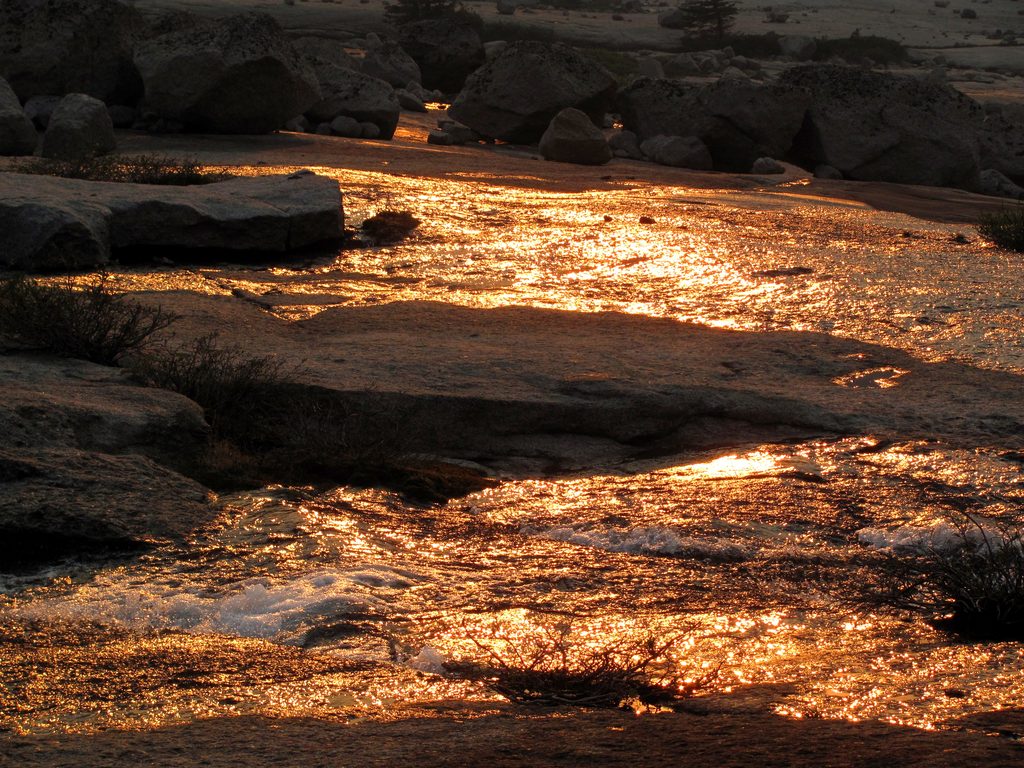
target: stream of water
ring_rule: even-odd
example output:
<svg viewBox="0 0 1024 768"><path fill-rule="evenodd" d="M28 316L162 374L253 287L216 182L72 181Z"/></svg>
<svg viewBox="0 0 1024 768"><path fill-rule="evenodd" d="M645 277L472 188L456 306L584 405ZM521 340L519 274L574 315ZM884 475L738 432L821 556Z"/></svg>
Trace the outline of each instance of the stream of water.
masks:
<svg viewBox="0 0 1024 768"><path fill-rule="evenodd" d="M712 691L770 690L766 705L785 715L884 720L930 728L968 714L1019 704L1024 698L1024 648L1014 643L958 644L918 619L875 613L847 600L863 576L851 562L863 550L950 537L949 518L963 512L1020 523L1024 488L1018 458L982 444L971 450L911 439L880 447L866 437L745 447L728 452L612 468L566 478L510 481L440 507L416 507L385 491L269 487L220 498L220 522L181 549L160 549L126 563L89 564L0 580L0 610L8 622L61 619L71 625L115 628L100 645L119 659L157 654L169 643L192 645L200 655L246 638L307 649L288 675L237 672L201 686L140 686L102 706L89 701L87 684L54 675L44 707L3 706L2 725L28 733L146 727L238 712L312 714L353 709L382 713L407 702L496 697L480 684L445 677L439 662L471 657L480 642L514 642L563 621L583 643L650 633L683 637L673 661L692 678L720 666ZM409 241L392 247L348 250L300 267L243 268L228 266L129 269L112 275L115 284L136 290L188 289L224 294L240 290L264 296L283 319L303 318L327 307L426 299L483 307L517 304L584 311L611 310L671 317L730 328L818 330L902 348L928 360L959 359L982 367L1024 373L1024 261L977 239L955 240L960 228L811 197L796 183L766 193L650 186L625 178L612 191L561 193L485 180L397 177L324 168L341 179L352 221L387 205L411 210L425 222ZM103 672L130 689L137 678L114 665ZM239 659L260 658L248 645L236 646ZM9 646L7 663L25 663Z"/></svg>

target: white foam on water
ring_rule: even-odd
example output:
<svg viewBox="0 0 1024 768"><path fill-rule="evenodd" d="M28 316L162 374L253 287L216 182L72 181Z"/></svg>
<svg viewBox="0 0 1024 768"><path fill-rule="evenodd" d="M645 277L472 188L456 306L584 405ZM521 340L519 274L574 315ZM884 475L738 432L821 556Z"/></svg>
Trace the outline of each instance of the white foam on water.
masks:
<svg viewBox="0 0 1024 768"><path fill-rule="evenodd" d="M751 550L730 540L715 538L699 538L682 535L672 528L661 526L651 526L624 530L580 530L570 527L557 527L531 534L538 537L615 552L716 560L721 561L736 561L749 559L753 554Z"/></svg>
<svg viewBox="0 0 1024 768"><path fill-rule="evenodd" d="M417 655L407 660L406 665L413 669L423 672L433 674L444 674L446 671L444 667L445 659L444 655L439 651L431 646L424 646Z"/></svg>
<svg viewBox="0 0 1024 768"><path fill-rule="evenodd" d="M1004 537L1000 532L984 526L967 528L963 530L945 521L939 521L927 526L908 525L889 530L877 528L866 528L858 530L856 535L859 543L875 550L904 551L932 551L943 552L958 549L968 542L976 546L986 545L998 548L1004 545Z"/></svg>
<svg viewBox="0 0 1024 768"><path fill-rule="evenodd" d="M321 570L278 582L263 578L247 580L213 592L158 584L142 586L98 579L69 596L38 601L19 607L19 612L29 617L87 620L118 624L139 630L173 628L204 634L223 634L266 639L284 643L299 643L309 629L347 614L384 611L388 597L422 580L408 571L370 566L352 570Z"/></svg>

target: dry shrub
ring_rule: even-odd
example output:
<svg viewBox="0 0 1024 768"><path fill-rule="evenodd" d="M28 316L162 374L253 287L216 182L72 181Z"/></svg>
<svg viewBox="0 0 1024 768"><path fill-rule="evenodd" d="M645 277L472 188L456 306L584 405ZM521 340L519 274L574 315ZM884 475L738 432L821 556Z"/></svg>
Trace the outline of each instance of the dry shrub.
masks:
<svg viewBox="0 0 1024 768"><path fill-rule="evenodd" d="M48 351L61 356L82 359L105 365L116 365L129 355L136 355L151 346L155 334L169 326L176 320L176 316L157 307L144 306L109 289L106 278L102 276L90 285L78 286L70 279L50 284L17 277L0 281L0 334L28 346Z"/></svg>
<svg viewBox="0 0 1024 768"><path fill-rule="evenodd" d="M217 334L213 333L177 347L164 346L132 361L132 371L149 385L182 394L202 406L216 435L244 442L250 440L274 401L277 388L286 381L284 364L269 357L251 357L237 348L219 343Z"/></svg>
<svg viewBox="0 0 1024 768"><path fill-rule="evenodd" d="M1024 204L1019 204L1014 207L1007 207L995 213L985 216L978 225L978 230L981 235L1002 247L1012 250L1024 252Z"/></svg>
<svg viewBox="0 0 1024 768"><path fill-rule="evenodd" d="M679 653L683 644L680 634L665 637L652 634L594 639L577 630L570 620L556 623L541 623L528 635L507 634L499 626L488 633L488 640L481 640L478 633L467 632L468 642L477 650L479 659L451 664L449 669L464 678L481 680L494 691L514 702L527 704L614 707L637 703L655 706L676 702L710 686L718 678L719 666L703 669L695 676L686 676L680 670Z"/></svg>
<svg viewBox="0 0 1024 768"><path fill-rule="evenodd" d="M271 482L342 482L355 485L388 487L418 501L441 502L494 484L489 479L473 471L438 462L419 461L409 457L410 430L407 414L387 399L363 393L353 397L298 382L301 365L288 366L272 357L247 355L242 349L222 344L214 333L175 348L167 346L132 360L133 370L146 384L178 392L200 404L213 430L213 440L204 462L194 473L200 480L218 489L241 488Z"/></svg>
<svg viewBox="0 0 1024 768"><path fill-rule="evenodd" d="M56 161L48 160L34 163L18 168L22 172L82 180L159 185L186 186L212 183L230 178L229 174L207 170L194 158L178 159L161 155L117 156L109 155L75 161Z"/></svg>
<svg viewBox="0 0 1024 768"><path fill-rule="evenodd" d="M881 556L876 565L876 575L868 588L866 600L873 605L919 612L935 626L966 638L988 640L1024 640L1024 529L1007 525L984 524L966 513L963 520L956 521L956 540L944 546L933 545L902 549Z"/></svg>

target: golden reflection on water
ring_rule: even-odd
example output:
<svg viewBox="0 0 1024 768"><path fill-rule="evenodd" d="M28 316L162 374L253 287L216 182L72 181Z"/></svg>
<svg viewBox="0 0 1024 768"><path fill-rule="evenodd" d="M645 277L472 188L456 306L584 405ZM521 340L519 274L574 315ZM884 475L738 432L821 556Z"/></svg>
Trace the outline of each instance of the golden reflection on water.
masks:
<svg viewBox="0 0 1024 768"><path fill-rule="evenodd" d="M44 614L129 627L136 634L109 641L105 658L73 644L29 652L13 641L0 649L6 676L47 667L24 701L2 687L2 724L20 730L86 730L112 726L140 728L225 713L330 714L348 710L390 712L409 702L493 697L482 686L419 673L393 661L385 636L411 656L427 644L453 659L480 652L466 634L507 644L523 641L543 619L572 616L590 647L630 633L683 632L677 664L694 673L721 662L724 695L763 683L790 683L797 689L768 704L785 715L885 720L929 728L951 717L1024 701L1024 651L1014 644L953 645L920 623L856 613L829 592L858 580L847 560L858 551L857 529L934 523L969 495L972 508L995 517L1018 517L1024 497L1019 468L986 451L954 451L919 442L874 451L869 438L752 449L673 468L630 466L631 473L507 483L434 511L411 508L385 493L344 489L298 501L278 491L226 499L224 526L186 558L158 554L128 568L111 568L84 583L55 583L22 600ZM409 209L425 223L408 242L390 247L327 253L293 267L194 266L113 271L116 288L153 291L248 292L286 320L306 318L331 307L426 299L483 307L517 304L583 311L611 310L691 320L722 328L823 330L899 346L927 358L966 357L984 365L1024 370L1020 336L1022 264L978 242L953 246L950 228L783 191L768 199L743 193L646 186L623 179L598 190L564 192L540 188L528 175L504 183L469 173L429 179L321 167L314 170L339 177L350 223L386 207ZM313 568L329 571L352 588L267 641L232 638L220 606L241 593L289 589ZM358 598L367 640L336 640L302 651L276 643L299 644L350 611ZM209 671L200 686L148 672L149 661L170 656ZM901 369L869 369L835 382L844 386L898 386ZM184 627L165 606L182 600L204 620ZM253 676L226 669L255 659L280 675ZM94 701L97 678L126 693ZM250 173L285 172L291 168L259 167ZM311 600L308 582L294 600Z"/></svg>
<svg viewBox="0 0 1024 768"><path fill-rule="evenodd" d="M303 319L328 308L426 299L477 307L523 305L579 311L617 311L675 318L724 328L825 331L904 348L928 359L963 357L987 366L1024 370L1024 352L1018 332L1024 305L1018 286L1024 281L1024 263L975 239L966 244L951 241L958 228L803 195L788 187L760 193L658 186L614 175L599 187L561 191L539 176L495 179L472 171L428 178L318 166L312 170L337 177L345 193L346 217L351 226L385 208L409 210L424 222L408 241L391 246L330 252L293 268L234 268L215 266L121 272L114 276L119 286L155 291L185 289L224 294L234 289L265 297L271 311L286 319ZM290 165L228 169L236 173L262 174L293 171Z"/></svg>

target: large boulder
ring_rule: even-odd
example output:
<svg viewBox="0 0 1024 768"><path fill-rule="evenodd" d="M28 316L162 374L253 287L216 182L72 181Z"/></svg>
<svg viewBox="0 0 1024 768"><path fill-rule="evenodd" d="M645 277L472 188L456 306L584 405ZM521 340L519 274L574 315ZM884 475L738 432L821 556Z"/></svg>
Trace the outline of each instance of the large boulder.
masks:
<svg viewBox="0 0 1024 768"><path fill-rule="evenodd" d="M205 447L208 430L201 407L179 394L134 384L126 371L81 361L31 354L8 352L0 357L0 429L6 437L0 451L0 557L5 561L43 561L96 546L133 545L178 539L213 518L206 489L160 464L182 469L195 465Z"/></svg>
<svg viewBox="0 0 1024 768"><path fill-rule="evenodd" d="M429 89L437 89L446 93L454 93L460 90L470 74L483 64L486 57L483 43L477 31L467 23L453 18L442 18L417 21L402 26L400 33L400 45L419 66L422 77L422 84Z"/></svg>
<svg viewBox="0 0 1024 768"><path fill-rule="evenodd" d="M315 74L272 18L264 14L243 14L213 21L197 22L192 28L164 34L139 45L134 59L144 83L146 108L168 121L179 123L189 130L238 134L260 134L283 127L288 120L305 111L319 96Z"/></svg>
<svg viewBox="0 0 1024 768"><path fill-rule="evenodd" d="M114 0L0 0L0 76L5 77L23 102L36 95L63 95L70 92L82 92L110 103L134 103L142 93L141 81L133 63L134 46L146 28L142 17L133 7Z"/></svg>
<svg viewBox="0 0 1024 768"><path fill-rule="evenodd" d="M314 66L322 97L307 110L306 115L312 124L330 123L339 116L351 117L358 122L369 122L377 126L380 138L391 139L399 121L401 106L394 90L388 83L355 70L328 63L321 63Z"/></svg>
<svg viewBox="0 0 1024 768"><path fill-rule="evenodd" d="M512 43L473 74L448 111L452 117L483 135L511 142L530 143L538 141L555 115L565 108L574 108L586 113L594 123L601 123L614 98L616 87L615 79L605 69L568 46L531 41Z"/></svg>
<svg viewBox="0 0 1024 768"><path fill-rule="evenodd" d="M808 168L823 164L835 167L850 179L971 188L977 185L980 170L977 127L984 120L981 106L946 84L926 79L905 77L834 65L810 65L787 70L779 81L808 91L813 99L804 126L794 143L792 157ZM764 153L779 157L781 153Z"/></svg>
<svg viewBox="0 0 1024 768"><path fill-rule="evenodd" d="M989 103L984 105L984 118L978 132L981 167L994 169L1024 185L1024 105L1017 103Z"/></svg>
<svg viewBox="0 0 1024 768"><path fill-rule="evenodd" d="M303 59L315 67L318 64L332 64L349 69L360 69L360 62L349 54L339 41L327 38L315 37L301 37L293 40L293 45Z"/></svg>
<svg viewBox="0 0 1024 768"><path fill-rule="evenodd" d="M567 108L558 113L553 119L541 138L539 147L541 155L547 160L589 165L600 165L608 162L613 155L602 132L585 113L573 108Z"/></svg>
<svg viewBox="0 0 1024 768"><path fill-rule="evenodd" d="M32 121L26 114L17 97L6 81L0 78L0 155L29 155L33 153L37 142L37 134Z"/></svg>
<svg viewBox="0 0 1024 768"><path fill-rule="evenodd" d="M707 148L701 140L694 136L666 136L662 135L646 139L641 145L641 151L649 160L662 165L699 170L711 170L713 166L712 158Z"/></svg>
<svg viewBox="0 0 1024 768"><path fill-rule="evenodd" d="M166 463L189 463L203 450L209 430L200 406L182 395L163 390L138 386L124 370L78 360L26 354L2 354L0 360L0 428L5 436L5 446L11 448L59 446L115 454L136 453Z"/></svg>
<svg viewBox="0 0 1024 768"><path fill-rule="evenodd" d="M419 66L413 58L396 42L377 38L369 41L361 68L364 73L370 76L384 81L396 88L403 88L411 82L421 82L421 74Z"/></svg>
<svg viewBox="0 0 1024 768"><path fill-rule="evenodd" d="M44 157L68 161L78 161L109 153L116 148L113 123L109 112L103 102L85 94L75 94L65 95L51 115L43 138L41 152Z"/></svg>
<svg viewBox="0 0 1024 768"><path fill-rule="evenodd" d="M727 79L705 85L677 81L642 78L634 82L619 95L618 106L625 128L634 131L642 141L660 135L696 136L707 146L717 169L746 173L756 159L763 156L785 156L801 127L809 101L808 92L792 86L755 83L745 78Z"/></svg>
<svg viewBox="0 0 1024 768"><path fill-rule="evenodd" d="M0 250L0 266L31 270L83 268L107 263L113 251L161 249L284 253L320 242L339 239L343 230L341 197L337 182L304 170L290 175L246 177L206 185L182 187L97 182L0 172L0 231L4 231L5 247Z"/></svg>

